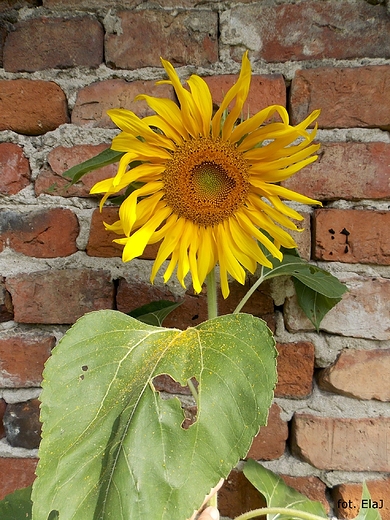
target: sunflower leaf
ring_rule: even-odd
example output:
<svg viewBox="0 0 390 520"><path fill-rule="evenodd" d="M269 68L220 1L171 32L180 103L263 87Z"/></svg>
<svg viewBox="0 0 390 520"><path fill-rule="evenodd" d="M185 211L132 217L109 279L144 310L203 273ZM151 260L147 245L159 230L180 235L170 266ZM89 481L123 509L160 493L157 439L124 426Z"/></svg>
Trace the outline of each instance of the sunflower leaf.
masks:
<svg viewBox="0 0 390 520"><path fill-rule="evenodd" d="M157 326L161 326L165 318L173 311L180 306L184 302L175 302L164 300L159 300L161 301L152 302L131 311L128 315L139 320L140 321L147 324Z"/></svg>
<svg viewBox="0 0 390 520"><path fill-rule="evenodd" d="M86 314L67 332L53 352L45 367L41 411L43 430L36 481L33 490L33 519L46 519L51 511L58 511L60 520L129 520L187 518L198 508L209 491L246 453L260 426L265 425L276 379L276 353L272 334L263 321L246 314L222 316L183 331L150 326L117 311L106 310ZM177 398L163 400L153 386L153 378L166 373L183 386L194 376L198 382L198 404L196 420L187 430L183 428L184 413Z"/></svg>
<svg viewBox="0 0 390 520"><path fill-rule="evenodd" d="M312 323L318 332L320 324L325 315L341 300L341 296L339 297L332 298L325 295L320 292L313 289L308 285L306 285L298 278L293 277L293 281L295 288L299 305Z"/></svg>
<svg viewBox="0 0 390 520"><path fill-rule="evenodd" d="M250 459L246 463L243 470L244 474L252 484L264 497L267 503L267 507L275 507L304 511L323 518L328 518L325 510L323 506L320 502L310 500L305 496L285 484L281 477L268 470L255 461ZM272 520L281 515L269 514L266 520ZM293 512L290 517L293 518Z"/></svg>
<svg viewBox="0 0 390 520"><path fill-rule="evenodd" d="M31 494L32 486L18 490L8 495L2 500L0 502L0 516L1 520L28 520L32 518L32 507Z"/></svg>
<svg viewBox="0 0 390 520"><path fill-rule="evenodd" d="M71 179L71 186L77 182L86 174L92 171L114 163L118 162L124 154L124 152L113 151L110 147L97 155L79 164L72 167L63 173L64 177Z"/></svg>
<svg viewBox="0 0 390 520"><path fill-rule="evenodd" d="M381 516L379 512L377 507L370 507L373 503L369 491L365 482L363 482L363 490L362 494L361 507L358 515L354 520L381 520Z"/></svg>

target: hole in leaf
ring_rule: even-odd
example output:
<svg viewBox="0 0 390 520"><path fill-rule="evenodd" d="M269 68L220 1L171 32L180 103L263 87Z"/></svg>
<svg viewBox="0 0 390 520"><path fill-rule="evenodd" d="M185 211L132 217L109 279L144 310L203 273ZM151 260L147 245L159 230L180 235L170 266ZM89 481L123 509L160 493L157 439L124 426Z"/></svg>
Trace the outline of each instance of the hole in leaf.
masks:
<svg viewBox="0 0 390 520"><path fill-rule="evenodd" d="M167 374L162 374L155 377L152 382L155 389L160 395L161 399L170 399L175 397L179 399L183 412L184 418L180 426L184 429L187 429L197 421L197 408L196 401L188 385L183 386ZM195 392L197 391L199 384L195 377L190 379Z"/></svg>

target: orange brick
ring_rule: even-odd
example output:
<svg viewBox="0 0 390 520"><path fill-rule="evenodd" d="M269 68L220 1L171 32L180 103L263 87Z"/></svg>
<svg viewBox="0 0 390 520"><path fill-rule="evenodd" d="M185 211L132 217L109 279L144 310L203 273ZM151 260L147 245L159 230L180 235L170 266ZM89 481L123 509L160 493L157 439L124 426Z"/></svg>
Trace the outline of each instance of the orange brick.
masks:
<svg viewBox="0 0 390 520"><path fill-rule="evenodd" d="M0 387L5 388L17 388L40 387L42 380L42 372L46 361L50 355L51 350L54 346L56 341L54 336L50 336L36 333L34 336L24 335L12 335L0 339L0 357L2 365L2 374L0 378Z"/></svg>
<svg viewBox="0 0 390 520"><path fill-rule="evenodd" d="M135 101L135 97L139 94L146 94L151 96L171 99L175 100L173 88L169 85L156 85L154 81L137 81L129 82L119 79L113 79L94 83L79 90L74 108L72 112L72 123L89 127L112 128L117 128L110 118L107 114L107 110L115 108L127 109L132 111L138 116L142 118L155 113L150 109L144 100Z"/></svg>
<svg viewBox="0 0 390 520"><path fill-rule="evenodd" d="M321 109L321 114L317 120L320 128L381 127L387 127L390 119L390 101L386 94L386 87L390 82L390 66L384 65L349 68L338 68L324 67L297 71L291 85L291 118L293 125L303 120L309 113L316 109Z"/></svg>
<svg viewBox="0 0 390 520"><path fill-rule="evenodd" d="M6 195L14 195L30 184L30 168L28 159L24 156L22 148L18 145L11 143L0 143L0 174L1 178L0 193Z"/></svg>
<svg viewBox="0 0 390 520"><path fill-rule="evenodd" d="M296 413L293 418L292 437L292 450L295 455L319 469L347 471L373 471L390 472L390 461L387 438L390 426L390 418L383 417L359 419L353 419L322 417Z"/></svg>
<svg viewBox="0 0 390 520"><path fill-rule="evenodd" d="M356 350L343 350L334 365L323 370L319 375L319 384L324 390L360 399L376 399L382 401L390 401L390 386L388 376L390 372L390 349L377 349L368 351Z"/></svg>
<svg viewBox="0 0 390 520"><path fill-rule="evenodd" d="M378 142L368 143L348 142L344 143L321 143L318 160L304 168L282 183L282 185L314 199L325 200L343 199L347 200L370 199L389 199L389 186L388 181L390 174L390 144Z"/></svg>
<svg viewBox="0 0 390 520"><path fill-rule="evenodd" d="M211 64L218 60L218 43L217 39L218 19L216 12L208 11L175 12L175 16L164 10L147 9L139 11L117 11L122 30L122 34L106 34L105 56L107 64L115 68L132 69L150 66L161 67L160 56L171 61L176 66L192 64L198 66Z"/></svg>
<svg viewBox="0 0 390 520"><path fill-rule="evenodd" d="M2 478L0 482L0 501L7 495L19 489L30 486L35 479L35 469L39 459L31 458L0 458L0 474L8 476L6 478Z"/></svg>
<svg viewBox="0 0 390 520"><path fill-rule="evenodd" d="M17 79L13 80L0 80L0 130L11 130L21 134L32 135L40 135L55 129L60 125L68 122L67 103L64 92L56 83L47 81L22 79Z"/></svg>
<svg viewBox="0 0 390 520"><path fill-rule="evenodd" d="M320 209L315 211L314 225L315 243L314 254L316 259L324 261L334 261L350 263L364 263L390 265L390 212L361 210Z"/></svg>

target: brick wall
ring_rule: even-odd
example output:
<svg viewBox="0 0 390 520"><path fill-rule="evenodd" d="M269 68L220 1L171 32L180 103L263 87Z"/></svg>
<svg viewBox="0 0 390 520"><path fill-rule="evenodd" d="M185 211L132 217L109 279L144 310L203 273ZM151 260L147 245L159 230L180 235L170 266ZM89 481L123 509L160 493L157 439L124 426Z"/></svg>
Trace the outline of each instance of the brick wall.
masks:
<svg viewBox="0 0 390 520"><path fill-rule="evenodd" d="M96 199L87 194L95 181L114 174L115 166L109 166L69 189L61 175L66 169L106 148L116 132L105 112L110 107L128 108L143 116L149 113L145 104L132 101L138 92L174 97L169 86L155 88L155 81L164 77L159 60L160 55L172 62L184 77L195 71L206 78L217 102L236 78L243 50L249 49L254 75L248 105L252 113L274 102L288 107L293 123L303 119L310 110L321 108L318 139L322 144L319 160L284 184L322 201L323 209L305 208L305 232L298 236L302 255L332 272L350 287L343 300L325 319L317 335L298 307L288 280L262 288L243 310L265 318L277 337L279 354L279 381L269 423L255 440L249 455L282 475L288 483L331 508L340 498L358 507L362 481L366 478L374 500L384 500L383 518L390 519L390 379L390 134L390 6L383 0L294 0L238 1L158 0L146 3L141 0L1 0L0 5L0 132L0 486L0 496L33 482L39 440L38 401L42 367L56 341L79 316L94 309L113 308L126 311L158 298L184 298L185 303L168 318L167 326L187 327L205 320L205 297L181 292L175 283L164 287L159 280L152 288L146 281L156 249L149 246L142 257L128 265L121 264L120 251L102 227L102 220L115 221L117 209L109 207L100 216ZM239 470L234 470L221 493L221 512L231 517L259 502ZM244 289L234 284L231 299L220 304L221 313L231 312ZM340 517L355 517L356 509L348 507L335 512ZM169 391L169 380L160 384Z"/></svg>

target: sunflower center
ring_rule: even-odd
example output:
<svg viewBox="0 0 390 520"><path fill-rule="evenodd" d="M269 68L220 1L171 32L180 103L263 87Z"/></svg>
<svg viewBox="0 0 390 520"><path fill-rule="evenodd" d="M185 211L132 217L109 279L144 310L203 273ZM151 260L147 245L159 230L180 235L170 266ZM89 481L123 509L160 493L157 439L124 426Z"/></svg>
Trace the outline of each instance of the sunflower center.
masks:
<svg viewBox="0 0 390 520"><path fill-rule="evenodd" d="M163 175L165 199L175 213L200 225L211 226L219 223L228 218L244 204L249 189L248 174L248 165L241 153L236 150L230 143L224 141L205 138L198 138L185 143L176 150L167 164Z"/></svg>

